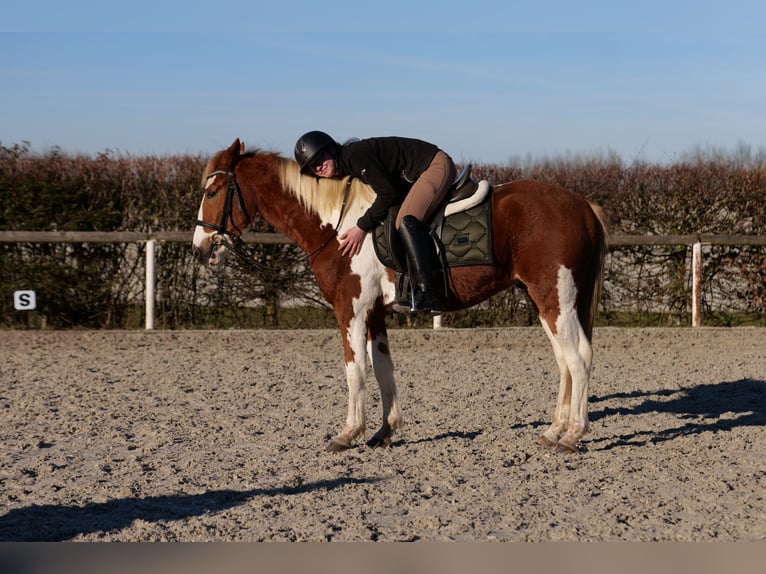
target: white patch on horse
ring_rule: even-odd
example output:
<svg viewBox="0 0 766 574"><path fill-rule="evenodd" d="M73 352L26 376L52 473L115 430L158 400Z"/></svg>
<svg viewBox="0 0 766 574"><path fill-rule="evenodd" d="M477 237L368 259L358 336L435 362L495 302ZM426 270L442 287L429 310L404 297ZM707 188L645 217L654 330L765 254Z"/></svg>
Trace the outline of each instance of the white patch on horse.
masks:
<svg viewBox="0 0 766 574"><path fill-rule="evenodd" d="M575 336L576 326L580 326L577 317L576 306L577 290L571 270L562 265L558 272L557 285L559 308L559 315L556 322L557 335L566 339L570 339Z"/></svg>
<svg viewBox="0 0 766 574"><path fill-rule="evenodd" d="M395 285L389 278L388 272L377 256L374 249L372 233L368 233L363 243L360 253L351 259L351 271L360 277L361 283L361 294L353 301L355 316L361 312L366 313L374 304L378 297L382 295L385 304L391 303L395 295Z"/></svg>
<svg viewBox="0 0 766 574"><path fill-rule="evenodd" d="M577 313L577 299L578 291L571 270L562 265L559 269L557 287L559 298L559 315L556 326L559 338L573 342L578 353L588 366L588 377L590 368L590 359L592 352L592 347L583 329Z"/></svg>
<svg viewBox="0 0 766 574"><path fill-rule="evenodd" d="M577 357L584 363L586 370L585 376L589 378L592 353L592 347L583 329L577 313L577 288L571 270L561 265L559 270L557 286L559 298L559 315L556 322L557 336L559 343L577 353Z"/></svg>
<svg viewBox="0 0 766 574"><path fill-rule="evenodd" d="M194 232L192 242L193 246L199 249L201 249L205 246L206 242L210 240L212 234L212 230L209 230L200 225L195 225ZM198 212L197 219L201 221L203 218L203 209L201 204Z"/></svg>
<svg viewBox="0 0 766 574"><path fill-rule="evenodd" d="M587 390L592 360L592 347L582 327L577 312L577 297L578 291L571 270L562 265L558 272L557 285L559 308L555 335L543 324L553 346L561 372L559 396L554 422L550 430L552 435L566 429L567 435L573 441L588 431L587 404ZM571 376L571 390L568 394L564 388ZM564 403L566 395L569 395L569 404Z"/></svg>

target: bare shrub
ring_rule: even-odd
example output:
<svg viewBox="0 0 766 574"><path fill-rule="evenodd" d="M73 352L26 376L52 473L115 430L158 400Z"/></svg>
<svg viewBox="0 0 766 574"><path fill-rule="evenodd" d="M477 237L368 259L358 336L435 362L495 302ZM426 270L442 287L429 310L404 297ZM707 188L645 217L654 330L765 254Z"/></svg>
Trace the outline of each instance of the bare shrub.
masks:
<svg viewBox="0 0 766 574"><path fill-rule="evenodd" d="M474 176L496 183L525 178L552 181L598 202L608 213L612 235L766 234L766 154L741 145L732 153L696 149L675 164L664 166L638 162L625 166L615 154L529 160L512 165L474 165ZM28 142L0 148L0 230L134 231L191 231L201 195L198 182L207 158L186 155L137 157L108 150L94 157L63 154L57 147L42 155L31 154ZM306 326L302 319L287 321L286 309L308 307L320 310L320 320L334 320L318 293L304 255L295 245L252 245L253 259L272 271L258 274L238 260L217 274L193 261L190 244L166 242L157 248L157 325L164 328L199 327ZM144 295L143 244L0 244L0 292L4 326L23 326L23 319L11 309L12 290L34 286L40 293L41 313L51 327L140 327L141 306ZM673 246L613 247L610 252L602 305L607 322L624 312L646 316L659 313L671 325L684 320L689 313L691 280L689 247ZM713 246L705 248L703 272L703 311L709 318L732 312L764 315L766 303L766 254L761 246ZM521 289L501 294L473 309L445 317L445 324L453 326L528 324L537 321L534 307ZM274 231L259 219L253 225L257 231Z"/></svg>

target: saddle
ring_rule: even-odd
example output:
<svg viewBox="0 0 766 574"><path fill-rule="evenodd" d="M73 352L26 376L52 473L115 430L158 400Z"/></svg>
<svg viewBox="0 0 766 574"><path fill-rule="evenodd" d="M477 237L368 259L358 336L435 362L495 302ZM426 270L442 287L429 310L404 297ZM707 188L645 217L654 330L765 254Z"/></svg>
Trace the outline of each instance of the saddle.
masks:
<svg viewBox="0 0 766 574"><path fill-rule="evenodd" d="M493 265L491 215L491 197L492 189L487 180L474 181L471 177L472 164L467 164L450 188L445 202L429 223L429 232L434 242L438 261L436 265L446 277L449 268L453 267L473 265ZM390 208L385 221L377 227L373 235L373 242L376 254L381 262L397 272L396 284L398 289L408 289L406 256L395 226L399 205Z"/></svg>

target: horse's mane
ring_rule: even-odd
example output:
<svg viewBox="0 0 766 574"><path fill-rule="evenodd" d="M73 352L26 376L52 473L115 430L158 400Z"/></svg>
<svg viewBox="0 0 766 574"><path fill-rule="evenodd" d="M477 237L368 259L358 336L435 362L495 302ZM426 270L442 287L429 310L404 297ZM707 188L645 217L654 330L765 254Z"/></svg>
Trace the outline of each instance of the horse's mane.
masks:
<svg viewBox="0 0 766 574"><path fill-rule="evenodd" d="M305 208L321 215L326 215L339 209L342 204L349 178L338 179L319 178L301 174L298 164L293 160L280 157L279 174L286 191L293 194ZM375 197L372 188L357 178L352 178L347 201L348 206L361 202L366 205L370 205Z"/></svg>
<svg viewBox="0 0 766 574"><path fill-rule="evenodd" d="M336 179L319 178L301 174L298 164L293 160L284 157L275 152L266 152L259 150L250 150L233 158L223 158L231 150L223 150L216 153L208 162L202 176L202 188L207 184L207 175L218 169L222 169L221 164L227 165L224 169L230 170L242 160L252 158L259 159L276 166L276 171L285 191L297 198L308 211L316 213L325 218L340 210L350 178ZM363 209L374 201L374 190L357 178L352 178L346 203L347 208L356 205Z"/></svg>

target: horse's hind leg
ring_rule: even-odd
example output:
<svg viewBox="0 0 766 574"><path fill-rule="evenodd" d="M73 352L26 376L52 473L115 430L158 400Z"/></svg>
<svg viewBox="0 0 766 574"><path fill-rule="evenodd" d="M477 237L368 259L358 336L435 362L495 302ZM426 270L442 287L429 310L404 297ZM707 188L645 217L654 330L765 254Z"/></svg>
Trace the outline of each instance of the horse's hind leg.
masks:
<svg viewBox="0 0 766 574"><path fill-rule="evenodd" d="M559 447L572 453L578 450L578 443L587 432L589 427L588 414L588 391L592 360L592 347L590 341L581 326L576 313L573 313L574 336L567 333L566 344L562 344L568 368L572 379L569 415L566 434L558 440Z"/></svg>
<svg viewBox="0 0 766 574"><path fill-rule="evenodd" d="M563 351L557 337L549 326L545 319L541 318L541 323L551 343L560 372L560 382L556 406L552 423L539 439L539 443L546 446L557 446L560 437L566 430L569 417L569 412L571 400L572 384L572 379L565 360Z"/></svg>
<svg viewBox="0 0 766 574"><path fill-rule="evenodd" d="M541 313L542 324L551 342L560 371L560 387L552 425L543 434L539 442L546 444L557 444L563 451L574 452L578 450L578 443L588 429L587 401L589 380L592 362L592 345L580 322L576 308L577 291L568 268L560 267L558 281L558 313Z"/></svg>
<svg viewBox="0 0 766 574"><path fill-rule="evenodd" d="M386 331L384 327L376 333L371 329L368 344L368 352L375 376L380 387L382 406L382 426L367 443L371 447L389 446L394 432L401 427L402 418L398 403L397 392L394 376L394 367L390 352Z"/></svg>
<svg viewBox="0 0 766 574"><path fill-rule="evenodd" d="M560 384L557 402L552 424L543 434L539 442L548 445L557 445L563 450L576 453L578 443L588 430L587 397L592 355L592 347L580 325L575 313L573 318L565 319L574 323L558 330L554 333L548 323L543 320L543 326L552 344L560 372ZM563 326L559 320L559 327Z"/></svg>

